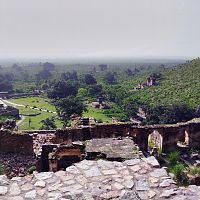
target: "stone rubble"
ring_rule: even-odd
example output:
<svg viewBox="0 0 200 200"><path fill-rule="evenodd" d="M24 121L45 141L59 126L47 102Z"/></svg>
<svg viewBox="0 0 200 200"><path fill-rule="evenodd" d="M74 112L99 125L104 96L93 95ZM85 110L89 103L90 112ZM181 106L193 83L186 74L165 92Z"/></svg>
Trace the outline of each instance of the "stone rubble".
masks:
<svg viewBox="0 0 200 200"><path fill-rule="evenodd" d="M103 199L126 200L153 199L157 200L161 199L184 200L196 200L200 199L200 186L191 185L187 188L181 187L178 188L173 180L168 175L164 168L158 168L158 164L152 156L146 159L137 159L127 160L123 162L114 162L102 160L92 161L88 160L84 160L69 167L65 171L36 173L23 177L15 177L10 180L4 175L0 176L0 200L99 200Z"/></svg>

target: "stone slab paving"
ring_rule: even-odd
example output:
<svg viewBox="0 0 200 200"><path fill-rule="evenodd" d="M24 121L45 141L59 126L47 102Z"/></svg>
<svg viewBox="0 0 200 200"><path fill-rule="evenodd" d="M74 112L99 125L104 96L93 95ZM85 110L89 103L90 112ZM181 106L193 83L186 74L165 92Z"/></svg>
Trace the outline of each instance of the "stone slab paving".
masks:
<svg viewBox="0 0 200 200"><path fill-rule="evenodd" d="M127 160L123 162L114 162L102 160L93 161L89 160L84 160L69 167L65 171L36 173L25 177L15 177L10 180L4 175L0 176L0 200L77 200L97 200L104 199L127 200L152 199L193 200L200 199L200 187L192 185L187 188L181 187L178 188L175 183L168 175L164 168L159 168L159 164L154 157L147 158Z"/></svg>
<svg viewBox="0 0 200 200"><path fill-rule="evenodd" d="M88 156L91 154L97 153L101 153L105 154L107 159L130 159L134 158L139 157L139 153L137 148L132 139L127 137L125 138L106 138L94 139L86 141L86 151Z"/></svg>

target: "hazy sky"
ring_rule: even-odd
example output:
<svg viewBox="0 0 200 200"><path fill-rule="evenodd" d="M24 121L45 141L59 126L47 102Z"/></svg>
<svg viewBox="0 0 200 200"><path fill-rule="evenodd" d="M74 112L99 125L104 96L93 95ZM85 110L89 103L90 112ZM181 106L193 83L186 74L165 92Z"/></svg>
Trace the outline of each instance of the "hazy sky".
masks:
<svg viewBox="0 0 200 200"><path fill-rule="evenodd" d="M0 57L17 56L62 57L145 57L173 57L195 57L200 56L200 0L0 0Z"/></svg>

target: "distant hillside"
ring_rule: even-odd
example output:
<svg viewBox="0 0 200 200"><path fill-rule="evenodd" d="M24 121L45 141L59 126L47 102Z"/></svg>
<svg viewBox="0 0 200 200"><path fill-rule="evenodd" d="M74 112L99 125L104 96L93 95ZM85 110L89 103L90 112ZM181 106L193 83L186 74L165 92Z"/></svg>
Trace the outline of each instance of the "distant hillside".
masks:
<svg viewBox="0 0 200 200"><path fill-rule="evenodd" d="M162 69L160 68L156 71L153 72L157 73L161 73L162 78L156 82L158 82L158 86L145 87L145 89L132 92L129 98L131 97L132 101L138 101L149 106L154 105L167 105L179 103L183 103L187 104L190 108L196 108L200 103L200 58L193 60L184 64L178 65L174 67ZM133 82L135 83L138 81L146 81L148 73L137 76Z"/></svg>

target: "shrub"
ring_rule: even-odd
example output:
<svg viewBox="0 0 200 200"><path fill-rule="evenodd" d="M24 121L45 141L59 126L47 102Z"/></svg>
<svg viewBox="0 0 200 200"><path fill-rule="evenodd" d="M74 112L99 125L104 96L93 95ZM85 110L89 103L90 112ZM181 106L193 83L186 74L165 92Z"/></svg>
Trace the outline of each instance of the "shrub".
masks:
<svg viewBox="0 0 200 200"><path fill-rule="evenodd" d="M200 175L200 167L191 166L191 168L190 166L188 170L189 174L194 175Z"/></svg>
<svg viewBox="0 0 200 200"><path fill-rule="evenodd" d="M169 165L172 166L177 164L177 163L180 159L180 152L178 151L174 151L172 152L168 155L167 160L169 161Z"/></svg>
<svg viewBox="0 0 200 200"><path fill-rule="evenodd" d="M149 140L148 143L149 148L152 149L156 146L153 140Z"/></svg>
<svg viewBox="0 0 200 200"><path fill-rule="evenodd" d="M185 169L183 164L178 164L174 166L173 166L170 171L174 174L176 179L178 180L182 180L182 178L184 170Z"/></svg>
<svg viewBox="0 0 200 200"><path fill-rule="evenodd" d="M4 168L2 164L0 164L0 175L3 175L4 173Z"/></svg>
<svg viewBox="0 0 200 200"><path fill-rule="evenodd" d="M29 174L32 174L35 170L36 172L36 166L31 166L28 170Z"/></svg>

